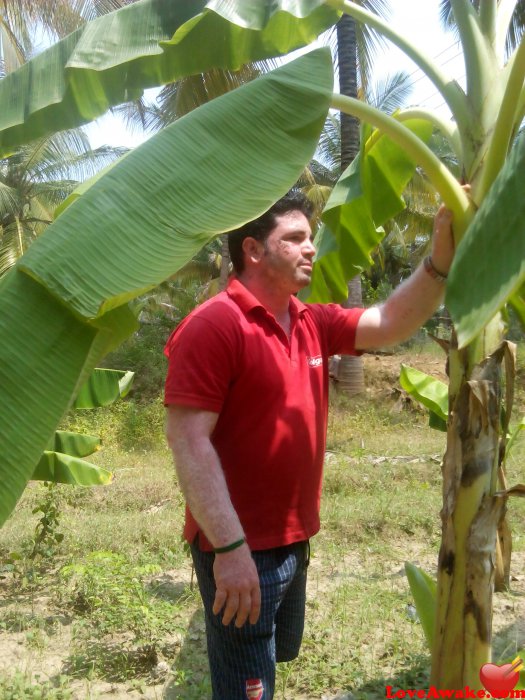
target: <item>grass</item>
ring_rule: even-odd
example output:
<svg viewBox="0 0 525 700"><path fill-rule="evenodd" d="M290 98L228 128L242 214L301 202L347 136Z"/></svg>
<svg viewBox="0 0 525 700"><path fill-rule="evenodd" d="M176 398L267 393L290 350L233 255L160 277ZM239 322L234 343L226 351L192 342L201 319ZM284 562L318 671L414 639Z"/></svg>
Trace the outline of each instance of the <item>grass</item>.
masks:
<svg viewBox="0 0 525 700"><path fill-rule="evenodd" d="M43 486L31 483L13 516L0 532L0 698L4 700L86 698L176 698L204 700L210 696L203 617L196 590L192 587L189 559L180 538L184 502L174 480L170 456L164 445L162 404L158 396L141 404L136 397L115 407L68 417L68 428L103 434L105 447L95 460L112 468L116 477L110 486L90 489L56 488L50 496L59 515L48 550L42 547L32 559L38 513L33 513L45 496ZM428 683L428 656L421 626L414 617L413 603L403 571L404 561L412 560L431 573L435 568L440 537L440 458L444 449L444 435L428 428L425 413L392 397L393 375L371 360L369 395L351 401L337 396L331 401L321 532L313 539L304 643L299 660L279 666L276 697L281 700L333 698L338 691L351 692L355 700L384 698L386 683L396 687L425 687ZM523 498L510 503L515 558L523 563L525 512ZM523 613L519 597L509 592L499 603L511 627ZM509 483L523 481L524 438L508 463ZM524 415L522 394L516 416ZM428 364L436 363L435 355L428 355Z"/></svg>

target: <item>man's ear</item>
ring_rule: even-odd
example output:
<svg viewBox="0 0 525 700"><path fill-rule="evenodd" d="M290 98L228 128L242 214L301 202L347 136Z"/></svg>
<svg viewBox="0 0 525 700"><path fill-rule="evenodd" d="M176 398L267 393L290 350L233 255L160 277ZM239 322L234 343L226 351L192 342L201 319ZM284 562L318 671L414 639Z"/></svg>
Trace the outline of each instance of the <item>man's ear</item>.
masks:
<svg viewBox="0 0 525 700"><path fill-rule="evenodd" d="M246 237L243 241L242 246L242 250L246 257L253 263L258 263L262 256L264 248L263 244L259 241L252 237Z"/></svg>

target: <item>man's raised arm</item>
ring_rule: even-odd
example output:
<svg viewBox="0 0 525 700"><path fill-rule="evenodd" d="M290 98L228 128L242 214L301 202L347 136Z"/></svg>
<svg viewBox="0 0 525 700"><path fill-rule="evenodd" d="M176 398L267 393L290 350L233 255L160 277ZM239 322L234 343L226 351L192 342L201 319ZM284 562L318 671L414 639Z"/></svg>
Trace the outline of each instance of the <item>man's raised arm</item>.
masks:
<svg viewBox="0 0 525 700"><path fill-rule="evenodd" d="M385 302L377 306L367 308L358 321L356 336L356 348L362 350L371 349L399 343L411 337L434 312L443 299L445 287L444 283L453 259L454 249L452 230L452 212L442 206L437 213L434 222L432 254L425 264L421 264L413 274L393 292Z"/></svg>

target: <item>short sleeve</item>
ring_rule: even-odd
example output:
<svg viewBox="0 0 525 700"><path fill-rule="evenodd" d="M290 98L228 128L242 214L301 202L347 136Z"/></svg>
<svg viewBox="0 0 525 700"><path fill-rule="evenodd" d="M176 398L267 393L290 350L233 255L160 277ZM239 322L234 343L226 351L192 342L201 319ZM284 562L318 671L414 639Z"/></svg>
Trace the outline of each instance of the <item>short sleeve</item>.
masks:
<svg viewBox="0 0 525 700"><path fill-rule="evenodd" d="M339 354L352 355L361 355L362 351L356 350L355 344L356 338L356 333L359 320L365 309L363 308L350 308L346 309L337 304L311 304L310 308L315 317L321 332L324 336L329 355Z"/></svg>
<svg viewBox="0 0 525 700"><path fill-rule="evenodd" d="M168 370L165 385L164 405L176 404L216 412L220 412L235 371L237 353L235 349L236 335L231 325L223 318L222 323L195 315L189 317L172 333L165 347L165 353L168 358Z"/></svg>

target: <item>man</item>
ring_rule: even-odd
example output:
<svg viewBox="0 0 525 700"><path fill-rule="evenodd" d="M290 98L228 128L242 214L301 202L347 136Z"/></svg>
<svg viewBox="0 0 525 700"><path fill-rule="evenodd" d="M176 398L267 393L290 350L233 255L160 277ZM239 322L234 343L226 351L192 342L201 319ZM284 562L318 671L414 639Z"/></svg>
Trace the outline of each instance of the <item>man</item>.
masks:
<svg viewBox="0 0 525 700"><path fill-rule="evenodd" d="M445 278L454 255L450 212L441 207L435 219L432 255L381 305L367 309L343 309L337 305L303 305L294 295L310 282L315 251L309 221L311 211L307 200L298 193L290 193L259 218L228 235L235 274L227 289L191 313L171 336L165 349L170 361L166 383L167 433L187 507L184 535L191 549L205 610L208 647L214 700L271 699L274 691L276 662L296 658L303 633L308 541L319 529L319 506L328 406L328 356L338 353L355 354L359 351L397 343L409 337L433 312L442 298Z"/></svg>

